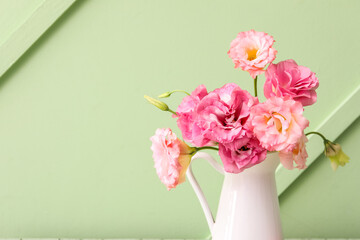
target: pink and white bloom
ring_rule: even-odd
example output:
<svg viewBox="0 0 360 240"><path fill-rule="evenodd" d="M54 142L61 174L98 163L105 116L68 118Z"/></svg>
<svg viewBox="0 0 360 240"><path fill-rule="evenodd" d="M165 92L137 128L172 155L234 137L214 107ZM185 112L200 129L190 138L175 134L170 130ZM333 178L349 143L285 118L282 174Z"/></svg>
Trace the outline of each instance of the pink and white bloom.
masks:
<svg viewBox="0 0 360 240"><path fill-rule="evenodd" d="M315 103L317 99L317 95L315 90L318 88L319 84L318 78L315 75L309 68L303 66L299 66L294 60L290 59L288 60L282 61L277 64L270 64L265 73L266 79L264 86L264 94L267 99L274 96L281 97L290 97L299 102L304 106L311 105Z"/></svg>
<svg viewBox="0 0 360 240"><path fill-rule="evenodd" d="M178 106L175 117L178 117L177 124L182 133L183 139L191 143L195 146L199 147L207 145L212 145L209 139L205 138L200 132L199 127L195 123L196 116L195 111L201 99L203 99L208 93L206 88L204 85L200 85L188 96L184 97L180 105Z"/></svg>
<svg viewBox="0 0 360 240"><path fill-rule="evenodd" d="M239 173L248 168L260 163L266 159L267 150L263 148L259 145L259 141L255 138L242 137L232 142L223 144L219 144L219 154L224 166L225 171L231 173Z"/></svg>
<svg viewBox="0 0 360 240"><path fill-rule="evenodd" d="M185 177L186 171L190 163L192 155L193 149L187 145L182 141L175 135L170 128L166 128L162 129L158 128L156 131L155 135L150 138L152 142L151 150L153 151L153 157L157 174L161 181L163 183L167 186L168 190L175 187L179 184L185 181Z"/></svg>
<svg viewBox="0 0 360 240"><path fill-rule="evenodd" d="M291 99L284 99L277 97L271 97L266 102L258 104L251 109L251 118L249 122L249 126L253 131L254 135L258 138L260 145L270 151L291 151L299 140L303 134L303 130L309 125L309 121L303 116L303 107L300 103Z"/></svg>
<svg viewBox="0 0 360 240"><path fill-rule="evenodd" d="M277 52L272 46L274 42L273 37L263 32L259 32L252 30L244 32L240 32L236 38L231 42L230 49L228 52L229 57L232 59L235 64L235 68L240 68L245 71L249 72L252 78L254 78L263 72L266 65L270 63L275 59Z"/></svg>
<svg viewBox="0 0 360 240"><path fill-rule="evenodd" d="M244 136L248 131L244 126L250 115L250 108L254 105L258 103L258 99L253 97L252 95L245 90L242 90L239 86L234 83L229 83L218 89L216 89L203 98L199 103L196 110L196 123L199 128L199 134L203 135L206 138L218 143L229 143L240 137Z"/></svg>
<svg viewBox="0 0 360 240"><path fill-rule="evenodd" d="M299 141L297 142L292 150L287 152L281 151L283 152L279 152L280 161L284 167L290 170L294 168L294 163L296 164L296 168L300 169L304 169L308 166L306 166L306 162L308 155L306 149L306 142L309 142L308 141L307 137L303 134Z"/></svg>

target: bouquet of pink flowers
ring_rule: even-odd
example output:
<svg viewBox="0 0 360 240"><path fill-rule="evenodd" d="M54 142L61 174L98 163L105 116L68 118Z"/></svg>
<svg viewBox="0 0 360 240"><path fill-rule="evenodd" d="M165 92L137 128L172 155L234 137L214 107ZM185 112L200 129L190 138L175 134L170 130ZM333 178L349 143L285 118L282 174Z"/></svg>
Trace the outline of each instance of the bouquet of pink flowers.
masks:
<svg viewBox="0 0 360 240"><path fill-rule="evenodd" d="M183 140L179 139L171 129L157 129L155 135L151 137L153 156L157 173L161 181L170 189L185 181L185 174L190 163L192 157L196 152L206 149L217 150L226 172L237 174L264 161L268 152L279 152L280 162L287 169L305 169L308 155L306 149L307 135L315 134L323 138L326 156L330 158L334 171L339 165L344 166L349 160L348 156L342 152L340 145L332 142L317 132L304 133L310 122L303 115L304 107L314 104L317 99L316 89L319 85L318 77L308 67L298 65L293 59L273 63L277 53L273 46L274 38L266 33L252 30L245 32L241 32L231 43L228 54L237 68L247 71L254 80L254 96L234 83L229 83L215 90L208 92L204 85L200 85L190 94L185 91L179 90L172 91L161 94L158 98L167 98L175 92L182 92L186 94L176 111L172 110L163 102L145 95L148 101L160 109L172 113L182 134ZM261 103L257 97L257 77L265 72L264 94L267 100ZM185 141L192 145L187 145Z"/></svg>

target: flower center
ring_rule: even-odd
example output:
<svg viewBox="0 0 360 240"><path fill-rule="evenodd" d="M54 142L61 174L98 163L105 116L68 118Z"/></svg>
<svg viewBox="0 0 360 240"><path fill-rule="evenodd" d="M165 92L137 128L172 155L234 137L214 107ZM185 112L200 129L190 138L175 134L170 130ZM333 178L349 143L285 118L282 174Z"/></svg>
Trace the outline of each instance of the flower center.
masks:
<svg viewBox="0 0 360 240"><path fill-rule="evenodd" d="M226 118L222 121L222 125L227 128L231 128L235 127L236 122L237 120L235 115L233 114L230 115L225 117Z"/></svg>
<svg viewBox="0 0 360 240"><path fill-rule="evenodd" d="M282 131L282 125L280 120L276 118L274 118L274 124L279 133L283 132Z"/></svg>
<svg viewBox="0 0 360 240"><path fill-rule="evenodd" d="M257 55L257 53L258 49L254 48L250 49L246 49L248 50L246 51L248 58L247 56L247 60L251 61L255 59L256 59Z"/></svg>
<svg viewBox="0 0 360 240"><path fill-rule="evenodd" d="M286 118L282 115L281 114L276 112L272 112L271 115L273 116L265 117L265 119L268 125L272 125L275 126L275 127L279 133L281 133L283 129L283 121L286 121ZM285 128L286 130L286 127Z"/></svg>
<svg viewBox="0 0 360 240"><path fill-rule="evenodd" d="M293 152L294 155L298 155L300 151L299 146L298 146L294 148L292 152Z"/></svg>
<svg viewBox="0 0 360 240"><path fill-rule="evenodd" d="M239 150L238 148L238 151L247 151L250 149L246 146L242 146Z"/></svg>

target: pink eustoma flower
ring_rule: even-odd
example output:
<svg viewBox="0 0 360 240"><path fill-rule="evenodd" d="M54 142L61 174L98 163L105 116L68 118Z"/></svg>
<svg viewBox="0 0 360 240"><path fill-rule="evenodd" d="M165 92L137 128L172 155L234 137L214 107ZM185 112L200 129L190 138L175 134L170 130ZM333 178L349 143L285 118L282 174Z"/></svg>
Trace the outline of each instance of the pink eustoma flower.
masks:
<svg viewBox="0 0 360 240"><path fill-rule="evenodd" d="M229 143L246 134L248 130L244 126L250 114L250 108L254 105L258 103L258 99L251 96L251 94L244 90L234 83L229 83L218 89L211 92L200 101L196 109L196 123L199 129L199 134L203 135L206 138L218 143Z"/></svg>
<svg viewBox="0 0 360 240"><path fill-rule="evenodd" d="M249 122L249 126L259 141L261 146L265 148L269 151L291 151L302 136L304 129L309 125L309 121L303 116L303 107L300 103L291 99L284 99L276 97L272 97L265 102L258 104L251 109L251 118Z"/></svg>
<svg viewBox="0 0 360 240"><path fill-rule="evenodd" d="M285 152L284 151L280 152L279 153L280 161L285 168L290 169L290 170L294 168L294 163L296 163L296 168L300 169L304 169L308 166L306 166L306 162L308 155L306 149L306 142L309 142L308 141L307 137L303 134L302 136L291 151Z"/></svg>
<svg viewBox="0 0 360 240"><path fill-rule="evenodd" d="M252 78L254 78L263 72L266 65L270 63L275 59L277 52L272 46L274 42L273 37L263 32L259 32L252 30L244 32L240 32L236 38L231 42L230 49L228 52L229 56L235 64L235 68L240 68L245 71L249 72Z"/></svg>
<svg viewBox="0 0 360 240"><path fill-rule="evenodd" d="M192 143L194 146L201 147L207 145L213 145L210 139L205 138L201 133L200 135L200 128L196 125L195 120L196 119L195 110L201 99L202 99L208 94L205 85L200 85L188 96L184 97L180 105L178 106L175 117L178 117L177 124L182 133L183 139L188 142Z"/></svg>
<svg viewBox="0 0 360 240"><path fill-rule="evenodd" d="M179 184L185 181L185 174L191 160L193 149L187 145L177 137L168 127L164 129L157 129L155 135L150 138L152 142L151 150L153 151L153 157L157 174L163 184L165 184L169 190L176 187Z"/></svg>
<svg viewBox="0 0 360 240"><path fill-rule="evenodd" d="M231 173L239 173L248 168L260 163L266 159L267 150L263 148L259 145L259 141L255 138L242 137L242 138L236 140L230 143L223 144L219 144L219 154L223 163L225 171Z"/></svg>
<svg viewBox="0 0 360 240"><path fill-rule="evenodd" d="M318 78L315 75L309 68L302 66L297 65L295 61L290 59L290 60L281 61L277 64L270 64L265 73L266 80L264 86L264 94L267 99L273 96L282 97L290 97L299 102L304 106L311 105L315 103L317 99L317 95L315 90L318 88L319 84Z"/></svg>

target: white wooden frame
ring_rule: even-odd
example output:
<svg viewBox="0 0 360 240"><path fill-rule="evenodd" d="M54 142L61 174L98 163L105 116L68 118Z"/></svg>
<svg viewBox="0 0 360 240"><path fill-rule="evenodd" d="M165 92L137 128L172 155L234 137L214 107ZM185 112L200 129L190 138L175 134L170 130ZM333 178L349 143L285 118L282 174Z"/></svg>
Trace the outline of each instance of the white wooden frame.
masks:
<svg viewBox="0 0 360 240"><path fill-rule="evenodd" d="M1 240L209 240L212 238L210 237L211 238L197 239L170 239L150 238L136 238L116 239L80 239L72 238L74 239L64 238L16 238L0 239ZM321 238L308 238L304 239L298 238L289 238L284 240L360 240L360 239L356 239L352 238L351 239L343 238L339 239Z"/></svg>
<svg viewBox="0 0 360 240"><path fill-rule="evenodd" d="M52 24L77 0L44 0L42 4L36 9L34 11L28 19L17 29L12 33L0 47L0 77L13 65Z"/></svg>

